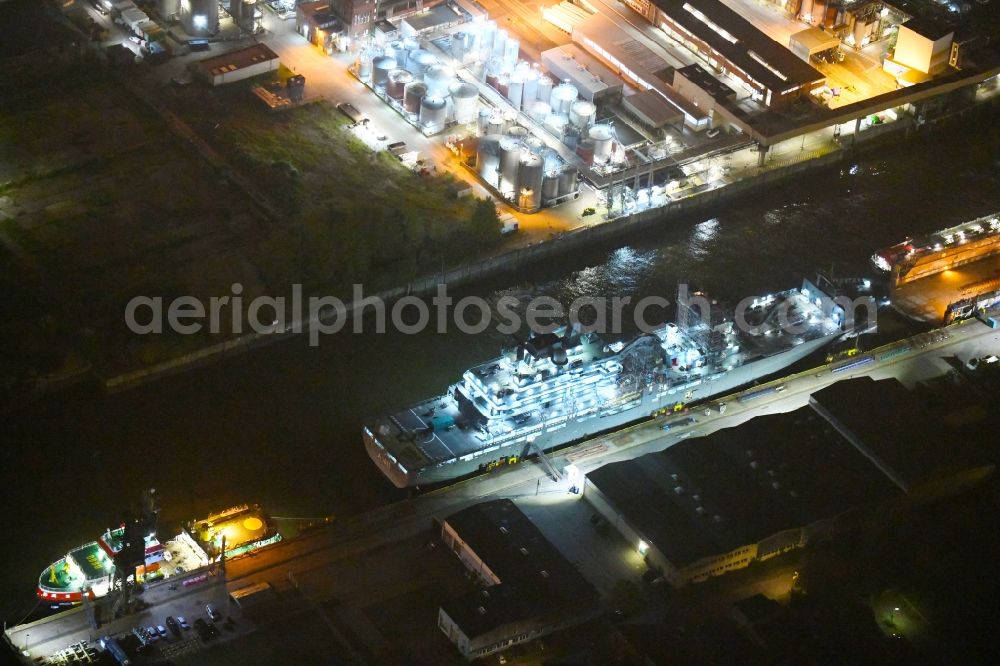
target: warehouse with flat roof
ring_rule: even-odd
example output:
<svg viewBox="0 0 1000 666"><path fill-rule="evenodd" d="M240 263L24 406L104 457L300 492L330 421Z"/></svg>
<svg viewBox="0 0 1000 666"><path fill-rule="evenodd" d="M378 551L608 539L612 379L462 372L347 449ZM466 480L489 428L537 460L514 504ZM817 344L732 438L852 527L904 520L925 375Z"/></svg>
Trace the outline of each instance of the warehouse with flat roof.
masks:
<svg viewBox="0 0 1000 666"><path fill-rule="evenodd" d="M747 20L718 0L626 0L627 4L641 13L652 23L693 51L701 54L712 66L728 72L745 82L768 107L782 107L825 83L825 76L782 45L771 39Z"/></svg>
<svg viewBox="0 0 1000 666"><path fill-rule="evenodd" d="M724 429L705 437L693 438L636 459L606 465L588 474L583 497L643 555L648 565L676 586L739 569L801 546L831 529L834 518L855 507L902 495L900 490L820 416L805 407L790 413L759 417L734 428Z"/></svg>
<svg viewBox="0 0 1000 666"><path fill-rule="evenodd" d="M483 587L479 590L447 602L439 608L438 626L466 658L478 658L589 619L598 612L598 595L590 584L521 511L510 499L500 499L473 505L448 517L442 525L441 538Z"/></svg>

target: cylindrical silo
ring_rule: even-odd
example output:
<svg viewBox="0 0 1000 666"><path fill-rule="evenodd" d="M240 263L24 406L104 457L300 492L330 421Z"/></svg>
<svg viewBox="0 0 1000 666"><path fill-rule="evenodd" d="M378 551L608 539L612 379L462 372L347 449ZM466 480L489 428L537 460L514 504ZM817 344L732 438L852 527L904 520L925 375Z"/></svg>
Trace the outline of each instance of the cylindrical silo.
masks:
<svg viewBox="0 0 1000 666"><path fill-rule="evenodd" d="M498 175L500 167L499 158L500 153L499 144L501 136L497 135L486 135L479 139L477 151L477 170L481 178L495 188L498 184Z"/></svg>
<svg viewBox="0 0 1000 666"><path fill-rule="evenodd" d="M520 44L516 38L508 38L504 45L503 58L505 65L512 70L516 65L518 60Z"/></svg>
<svg viewBox="0 0 1000 666"><path fill-rule="evenodd" d="M419 40L412 38L406 38L401 41L403 51L408 54L411 52L420 48Z"/></svg>
<svg viewBox="0 0 1000 666"><path fill-rule="evenodd" d="M372 76L372 61L374 56L372 51L368 49L361 49L358 54L356 61L356 69L358 77L364 81L370 81Z"/></svg>
<svg viewBox="0 0 1000 666"><path fill-rule="evenodd" d="M594 157L593 155L594 163L606 163L611 156L613 139L610 126L603 124L592 126L589 131L588 136L593 145Z"/></svg>
<svg viewBox="0 0 1000 666"><path fill-rule="evenodd" d="M453 83L450 88L451 97L454 103L454 111L456 123L464 124L473 122L476 118L478 103L478 89L473 85L466 83Z"/></svg>
<svg viewBox="0 0 1000 666"><path fill-rule="evenodd" d="M468 35L464 32L459 31L453 34L451 38L451 47L450 49L452 58L459 62L463 62L466 55Z"/></svg>
<svg viewBox="0 0 1000 666"><path fill-rule="evenodd" d="M515 190L517 183L517 175L521 152L520 140L512 137L505 137L500 140L499 148L500 170L500 178L499 189L505 193L510 192Z"/></svg>
<svg viewBox="0 0 1000 666"><path fill-rule="evenodd" d="M568 115L572 104L577 100L578 94L577 88L571 84L566 83L562 83L552 89L550 99L550 103L553 109L553 113Z"/></svg>
<svg viewBox="0 0 1000 666"><path fill-rule="evenodd" d="M522 96L522 109L528 109L533 102L537 99L538 75L537 71L530 69L525 76L524 86Z"/></svg>
<svg viewBox="0 0 1000 666"><path fill-rule="evenodd" d="M546 173L543 178L542 185L542 200L544 203L548 203L559 196L559 172L553 171Z"/></svg>
<svg viewBox="0 0 1000 666"><path fill-rule="evenodd" d="M492 44L497 30L496 21L491 19L486 21L483 25L478 36L482 46L488 48L492 48Z"/></svg>
<svg viewBox="0 0 1000 666"><path fill-rule="evenodd" d="M558 185L559 196L563 196L575 191L577 188L577 172L575 168L568 166L564 166L558 175Z"/></svg>
<svg viewBox="0 0 1000 666"><path fill-rule="evenodd" d="M503 72L497 79L495 85L493 86L497 92L499 92L502 96L506 97L509 89L509 84L510 82L509 75Z"/></svg>
<svg viewBox="0 0 1000 666"><path fill-rule="evenodd" d="M398 101L403 99L406 86L413 81L413 75L405 69L394 69L388 75L388 80L386 86L386 93L389 97Z"/></svg>
<svg viewBox="0 0 1000 666"><path fill-rule="evenodd" d="M545 120L545 125L552 133L561 138L565 127L568 122L567 115L552 113Z"/></svg>
<svg viewBox="0 0 1000 666"><path fill-rule="evenodd" d="M447 106L445 100L439 97L432 97L428 95L424 97L421 101L419 113L419 121L421 126L431 131L435 131L443 128L445 124L447 115Z"/></svg>
<svg viewBox="0 0 1000 666"><path fill-rule="evenodd" d="M383 87L387 84L389 73L397 68L397 62L394 58L387 56L380 56L373 59L372 68L372 81L373 85Z"/></svg>
<svg viewBox="0 0 1000 666"><path fill-rule="evenodd" d="M516 72L511 74L509 79L507 97L516 110L521 108L524 82L523 76Z"/></svg>
<svg viewBox="0 0 1000 666"><path fill-rule="evenodd" d="M545 148L545 145L543 141L537 137L533 136L529 136L523 140L523 146L529 151L537 155L542 155Z"/></svg>
<svg viewBox="0 0 1000 666"><path fill-rule="evenodd" d="M541 157L526 151L521 151L517 174L517 192L519 199L519 205L523 210L534 211L540 208L542 194L543 172L543 161Z"/></svg>
<svg viewBox="0 0 1000 666"><path fill-rule="evenodd" d="M485 107L479 110L477 118L477 131L480 136L486 136L489 132L490 126L491 110Z"/></svg>
<svg viewBox="0 0 1000 666"><path fill-rule="evenodd" d="M423 82L417 81L412 81L405 86L403 101L404 108L408 113L419 114L420 103L427 92L427 87Z"/></svg>
<svg viewBox="0 0 1000 666"><path fill-rule="evenodd" d="M565 145L572 149L576 148L580 141L581 135L581 130L577 127L570 123L568 123L564 126L562 140Z"/></svg>
<svg viewBox="0 0 1000 666"><path fill-rule="evenodd" d="M503 112L503 128L505 132L515 125L517 124L517 113L513 111L508 110Z"/></svg>
<svg viewBox="0 0 1000 666"><path fill-rule="evenodd" d="M406 65L406 69L412 72L414 76L419 78L423 76L426 71L429 67L437 62L437 58L431 53L422 49L415 49L407 54Z"/></svg>
<svg viewBox="0 0 1000 666"><path fill-rule="evenodd" d="M507 129L506 136L518 139L522 141L528 138L529 134L528 130L526 128L516 125L515 125Z"/></svg>
<svg viewBox="0 0 1000 666"><path fill-rule="evenodd" d="M502 134L504 129L504 123L503 114L500 109L494 109L491 114L488 123L488 128L487 130L488 134Z"/></svg>
<svg viewBox="0 0 1000 666"><path fill-rule="evenodd" d="M505 51L505 46L508 38L506 29L498 29L495 33L491 52L494 57L503 58Z"/></svg>
<svg viewBox="0 0 1000 666"><path fill-rule="evenodd" d="M547 117L551 114L551 107L547 102L540 100L535 100L527 109L528 116L533 120L539 123L543 123Z"/></svg>
<svg viewBox="0 0 1000 666"><path fill-rule="evenodd" d="M428 67L424 73L423 79L427 86L428 94L434 97L446 97L449 93L449 88L454 79L454 75L451 69L440 64L433 64Z"/></svg>
<svg viewBox="0 0 1000 666"><path fill-rule="evenodd" d="M596 106L591 102L584 100L577 100L571 105L569 115L570 123L579 129L584 130L588 128L593 122L596 115Z"/></svg>
<svg viewBox="0 0 1000 666"><path fill-rule="evenodd" d="M551 94L553 87L553 82L550 77L543 75L538 78L536 90L536 99L548 103L550 102Z"/></svg>

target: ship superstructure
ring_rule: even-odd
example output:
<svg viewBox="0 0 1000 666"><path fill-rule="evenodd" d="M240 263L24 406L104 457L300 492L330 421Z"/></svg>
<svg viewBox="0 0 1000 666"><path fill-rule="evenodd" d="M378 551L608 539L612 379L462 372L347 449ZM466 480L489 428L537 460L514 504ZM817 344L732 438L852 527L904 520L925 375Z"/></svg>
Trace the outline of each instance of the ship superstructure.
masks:
<svg viewBox="0 0 1000 666"><path fill-rule="evenodd" d="M653 414L729 391L782 369L843 334L844 311L810 281L801 287L754 300L739 312L725 312L718 306L706 313L681 306L677 321L626 342L606 343L599 336L570 328L534 335L498 357L469 370L443 395L367 423L362 431L368 453L380 469L398 487L435 483L520 461L524 456L557 447Z"/></svg>

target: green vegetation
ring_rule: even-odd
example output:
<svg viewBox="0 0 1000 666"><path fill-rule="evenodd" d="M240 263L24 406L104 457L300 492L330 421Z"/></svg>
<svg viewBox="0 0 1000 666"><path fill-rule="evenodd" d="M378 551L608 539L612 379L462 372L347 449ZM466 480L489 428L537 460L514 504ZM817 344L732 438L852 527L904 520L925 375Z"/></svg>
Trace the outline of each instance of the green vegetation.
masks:
<svg viewBox="0 0 1000 666"><path fill-rule="evenodd" d="M450 176L419 176L386 152L374 153L347 129L347 119L328 103L319 103L279 113L267 113L243 85L219 91L194 88L179 95L174 104L178 111L242 172L253 176L253 184L289 215L261 246L262 270L273 290L299 281L308 287L339 291L356 282L379 288L392 286L478 256L498 243L500 226L492 202L457 198L458 183Z"/></svg>

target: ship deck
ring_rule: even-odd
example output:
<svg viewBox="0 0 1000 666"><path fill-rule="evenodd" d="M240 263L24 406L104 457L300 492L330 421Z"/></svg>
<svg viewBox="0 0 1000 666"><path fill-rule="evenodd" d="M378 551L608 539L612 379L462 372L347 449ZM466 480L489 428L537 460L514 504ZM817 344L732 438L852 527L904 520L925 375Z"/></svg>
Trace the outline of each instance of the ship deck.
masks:
<svg viewBox="0 0 1000 666"><path fill-rule="evenodd" d="M78 577L73 576L67 569L65 558L62 558L45 569L39 577L39 586L49 591L58 592L69 591L79 589L81 581Z"/></svg>

